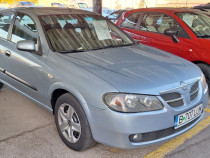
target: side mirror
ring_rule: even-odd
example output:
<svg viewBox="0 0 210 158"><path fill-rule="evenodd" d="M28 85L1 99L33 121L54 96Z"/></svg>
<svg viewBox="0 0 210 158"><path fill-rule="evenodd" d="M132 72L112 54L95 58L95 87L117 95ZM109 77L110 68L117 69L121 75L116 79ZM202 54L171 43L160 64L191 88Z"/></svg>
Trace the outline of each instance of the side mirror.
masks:
<svg viewBox="0 0 210 158"><path fill-rule="evenodd" d="M164 32L165 35L170 36L175 43L179 43L179 39L177 38L178 32L177 30L173 28L168 28L170 29L166 29Z"/></svg>
<svg viewBox="0 0 210 158"><path fill-rule="evenodd" d="M20 40L22 41L18 41L16 47L17 45L17 49L24 51L30 51L28 52L35 51L35 42L31 40Z"/></svg>

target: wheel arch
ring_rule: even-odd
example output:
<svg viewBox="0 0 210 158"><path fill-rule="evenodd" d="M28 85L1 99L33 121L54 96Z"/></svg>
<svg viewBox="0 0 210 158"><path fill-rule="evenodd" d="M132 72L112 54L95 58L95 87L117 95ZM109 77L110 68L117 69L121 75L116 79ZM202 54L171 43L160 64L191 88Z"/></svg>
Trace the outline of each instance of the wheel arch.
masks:
<svg viewBox="0 0 210 158"><path fill-rule="evenodd" d="M90 113L87 103L81 93L73 87L67 84L61 83L57 83L55 84L51 87L49 91L50 101L53 112L54 115L54 110L57 99L62 95L66 93L68 93L75 97L77 100L81 105L85 113L87 118L88 118L89 121L90 117Z"/></svg>
<svg viewBox="0 0 210 158"><path fill-rule="evenodd" d="M210 65L208 63L203 61L197 60L195 61L191 61L195 64L203 64Z"/></svg>
<svg viewBox="0 0 210 158"><path fill-rule="evenodd" d="M53 112L54 115L54 113L55 105L58 98L62 95L66 93L70 93L66 90L61 88L57 89L56 89L52 92L51 99L51 104Z"/></svg>

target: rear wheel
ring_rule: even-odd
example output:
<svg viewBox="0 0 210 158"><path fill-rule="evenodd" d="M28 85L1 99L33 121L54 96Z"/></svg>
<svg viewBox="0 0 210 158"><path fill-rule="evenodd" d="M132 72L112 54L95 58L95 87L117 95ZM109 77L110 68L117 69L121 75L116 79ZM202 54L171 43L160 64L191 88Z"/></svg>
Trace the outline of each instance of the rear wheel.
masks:
<svg viewBox="0 0 210 158"><path fill-rule="evenodd" d="M206 81L209 87L210 87L210 66L206 64L201 63L196 65L199 66L203 73L206 79Z"/></svg>
<svg viewBox="0 0 210 158"><path fill-rule="evenodd" d="M59 97L57 101L56 100L55 111L55 120L58 132L61 138L66 145L72 149L78 151L84 150L88 148L89 148L95 144L95 141L93 140L89 124L84 111L82 107L75 97L68 93L66 93Z"/></svg>
<svg viewBox="0 0 210 158"><path fill-rule="evenodd" d="M3 86L3 83L0 82L0 90Z"/></svg>

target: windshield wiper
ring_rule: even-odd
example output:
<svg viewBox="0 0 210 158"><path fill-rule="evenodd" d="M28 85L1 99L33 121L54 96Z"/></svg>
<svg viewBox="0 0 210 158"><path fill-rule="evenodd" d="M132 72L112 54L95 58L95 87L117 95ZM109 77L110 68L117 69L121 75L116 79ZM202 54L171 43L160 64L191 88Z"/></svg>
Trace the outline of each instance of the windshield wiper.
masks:
<svg viewBox="0 0 210 158"><path fill-rule="evenodd" d="M91 49L89 50L98 50L102 49L111 48L120 47L118 46L102 46L104 47L100 47Z"/></svg>
<svg viewBox="0 0 210 158"><path fill-rule="evenodd" d="M121 45L122 47L127 46L131 46L136 44L133 43L129 43L131 44L127 44Z"/></svg>
<svg viewBox="0 0 210 158"><path fill-rule="evenodd" d="M210 35L199 35L201 36L196 36L199 38L210 38Z"/></svg>
<svg viewBox="0 0 210 158"><path fill-rule="evenodd" d="M90 49L93 50L97 50L102 49L111 48L122 47L134 45L133 42L132 44L128 44L120 45L115 45L105 46L97 48Z"/></svg>
<svg viewBox="0 0 210 158"><path fill-rule="evenodd" d="M96 50L110 48L122 47L134 45L133 43L129 44L117 45L113 45L96 48L90 49L79 49L75 50L77 49L73 50L67 50L59 51L59 53L72 53L83 52L87 51Z"/></svg>
<svg viewBox="0 0 210 158"><path fill-rule="evenodd" d="M67 50L59 51L59 53L71 53L84 52L88 50L86 50L80 49L82 50L78 49L80 50Z"/></svg>

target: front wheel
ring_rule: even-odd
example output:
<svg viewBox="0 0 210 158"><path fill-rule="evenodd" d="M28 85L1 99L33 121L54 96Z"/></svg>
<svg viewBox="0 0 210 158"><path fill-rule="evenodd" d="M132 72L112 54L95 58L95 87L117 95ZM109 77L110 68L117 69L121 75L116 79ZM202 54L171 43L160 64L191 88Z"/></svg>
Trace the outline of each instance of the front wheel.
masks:
<svg viewBox="0 0 210 158"><path fill-rule="evenodd" d="M209 88L210 86L210 66L206 64L201 63L196 65L199 66L203 73L206 79L206 81L208 85Z"/></svg>
<svg viewBox="0 0 210 158"><path fill-rule="evenodd" d="M56 100L55 111L55 120L57 129L60 136L64 143L69 147L74 150L79 151L89 148L95 144L95 141L93 140L89 124L84 111L82 107L75 97L68 93L66 93L59 97L57 101Z"/></svg>
<svg viewBox="0 0 210 158"><path fill-rule="evenodd" d="M0 90L3 86L3 83L0 82Z"/></svg>

